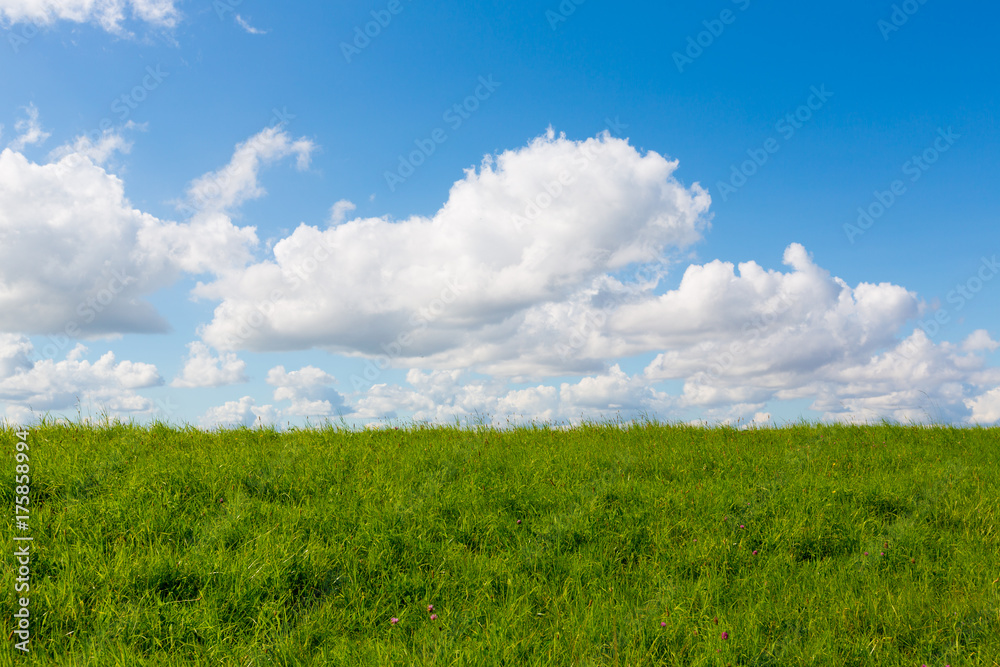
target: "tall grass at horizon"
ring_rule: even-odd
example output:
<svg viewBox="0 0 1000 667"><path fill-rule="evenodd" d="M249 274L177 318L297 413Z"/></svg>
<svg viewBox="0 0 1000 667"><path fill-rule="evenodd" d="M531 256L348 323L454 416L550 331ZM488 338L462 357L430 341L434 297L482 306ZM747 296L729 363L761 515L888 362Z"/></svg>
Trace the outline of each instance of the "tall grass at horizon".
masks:
<svg viewBox="0 0 1000 667"><path fill-rule="evenodd" d="M410 426L400 429L242 429L215 431L106 422L102 425L48 423L31 429L32 654L17 655L9 638L5 663L92 665L274 664L593 665L1000 665L1000 547L997 528L1000 473L997 429L803 424L773 429L704 428L655 424L589 424L569 429ZM0 430L8 473L1 489L13 515L14 430ZM3 568L4 635L11 633L15 594L13 567Z"/></svg>

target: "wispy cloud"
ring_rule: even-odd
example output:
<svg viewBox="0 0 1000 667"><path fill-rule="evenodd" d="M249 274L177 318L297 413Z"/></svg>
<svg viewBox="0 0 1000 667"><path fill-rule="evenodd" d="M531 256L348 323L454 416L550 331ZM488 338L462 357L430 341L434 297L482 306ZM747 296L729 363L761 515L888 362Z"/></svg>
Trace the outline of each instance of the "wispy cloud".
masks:
<svg viewBox="0 0 1000 667"><path fill-rule="evenodd" d="M267 34L268 31L256 28L249 24L249 22L242 17L242 16L238 14L235 16L235 20L240 27L244 29L247 33L255 35L260 35Z"/></svg>
<svg viewBox="0 0 1000 667"><path fill-rule="evenodd" d="M33 103L24 108L28 117L18 120L15 124L15 130L20 134L7 146L15 151L20 151L27 145L43 143L51 134L42 130L38 117L38 111Z"/></svg>

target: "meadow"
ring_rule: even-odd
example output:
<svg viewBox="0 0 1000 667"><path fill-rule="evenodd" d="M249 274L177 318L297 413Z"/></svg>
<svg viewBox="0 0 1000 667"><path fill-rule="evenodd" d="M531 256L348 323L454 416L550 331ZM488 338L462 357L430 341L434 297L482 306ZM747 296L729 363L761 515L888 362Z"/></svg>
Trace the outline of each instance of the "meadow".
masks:
<svg viewBox="0 0 1000 667"><path fill-rule="evenodd" d="M15 559L11 545L4 554L2 664L111 665L826 665L933 666L1000 665L1000 429L878 425L858 426L802 424L770 429L705 428L653 423L587 424L573 428L404 425L376 430L342 428L201 430L157 424L46 422L27 431L31 470L29 533L14 531L16 431L0 430L6 472L2 488L13 535L30 533L30 654L14 650Z"/></svg>

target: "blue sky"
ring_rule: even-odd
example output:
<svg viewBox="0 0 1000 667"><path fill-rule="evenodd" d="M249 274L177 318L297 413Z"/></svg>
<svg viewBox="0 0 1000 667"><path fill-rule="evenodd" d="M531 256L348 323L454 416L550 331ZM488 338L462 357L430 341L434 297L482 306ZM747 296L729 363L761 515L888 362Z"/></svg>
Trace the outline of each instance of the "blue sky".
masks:
<svg viewBox="0 0 1000 667"><path fill-rule="evenodd" d="M246 0L0 0L0 418L27 423L41 415L98 414L205 426L406 420L573 421L647 415L673 421L784 423L789 420L995 422L1000 418L998 190L992 186L999 153L996 7L974 2L764 3L746 0L624 6L588 0L515 3L390 1L280 5Z"/></svg>

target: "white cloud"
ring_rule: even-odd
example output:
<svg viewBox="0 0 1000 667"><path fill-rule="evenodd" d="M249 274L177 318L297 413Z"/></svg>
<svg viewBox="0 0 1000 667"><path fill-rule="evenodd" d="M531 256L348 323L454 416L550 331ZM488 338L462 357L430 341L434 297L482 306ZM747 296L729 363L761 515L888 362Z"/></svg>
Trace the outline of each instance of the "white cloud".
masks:
<svg viewBox="0 0 1000 667"><path fill-rule="evenodd" d="M576 383L563 383L558 387L542 385L520 389L509 389L505 382L494 378L475 377L464 371L428 371L410 370L406 377L409 388L384 384L374 385L356 401L353 416L365 419L394 419L408 413L414 420L441 423L481 419L501 425L509 419L515 422L547 422L564 421L577 423L585 419L596 420L620 417L627 419L646 414L666 414L672 399L650 387L641 377L629 378L616 364L605 374L582 378Z"/></svg>
<svg viewBox="0 0 1000 667"><path fill-rule="evenodd" d="M18 405L10 405L5 408L5 421L13 425L19 425L26 426L34 423L39 415L35 413L29 408Z"/></svg>
<svg viewBox="0 0 1000 667"><path fill-rule="evenodd" d="M295 155L297 168L302 171L309 166L311 155L316 148L315 144L304 138L293 140L278 124L263 130L243 143L238 144L228 165L220 170L206 174L193 182L189 188L187 206L182 206L182 210L190 210L196 212L215 213L234 209L247 200L257 198L266 193L259 183L258 176L261 167L291 155Z"/></svg>
<svg viewBox="0 0 1000 667"><path fill-rule="evenodd" d="M18 151L24 150L24 146L43 143L51 134L43 130L38 119L38 110L32 103L28 106L24 107L27 117L16 121L15 126L15 130L20 133L8 146L11 150Z"/></svg>
<svg viewBox="0 0 1000 667"><path fill-rule="evenodd" d="M84 156L72 154L45 165L34 164L19 153L7 149L0 153L0 331L40 333L57 332L73 336L110 334L124 331L163 332L168 326L142 297L170 281L173 272L159 248L142 244L142 231L160 224L158 220L133 208L125 197L123 183Z"/></svg>
<svg viewBox="0 0 1000 667"><path fill-rule="evenodd" d="M1000 348L1000 342L992 340L988 332L982 328L969 335L962 345L962 349L967 352L973 352L986 351L993 352Z"/></svg>
<svg viewBox="0 0 1000 667"><path fill-rule="evenodd" d="M199 334L218 349L283 350L315 347L372 358L378 367L410 368L405 387L377 384L356 398L355 415L374 419L409 414L415 418L444 421L480 414L519 414L529 419L573 419L644 413L675 416L696 411L714 420L759 423L770 420L769 403L812 396L823 419L967 419L970 410L962 402L1000 379L978 353L999 346L984 332L976 332L959 348L948 343L935 344L906 330L928 306L903 287L887 283L850 285L817 265L803 246L792 242L783 253L787 271L767 270L751 260L735 265L719 261L689 265L677 287L657 295L660 280L675 261L670 254L691 245L706 226L707 195L697 185L686 189L671 177L677 165L654 153L640 155L627 142L604 136L578 143L550 133L519 150L488 158L454 185L444 206L432 218L346 220L351 205L338 203L325 230L303 225L273 246L273 257L196 288L196 295L221 301L211 322ZM619 358L658 353L644 371L629 378L615 363ZM575 383L512 389L509 384L565 375L587 375ZM659 385L682 380L682 394L670 396ZM367 385L358 378L350 379L356 393Z"/></svg>
<svg viewBox="0 0 1000 667"><path fill-rule="evenodd" d="M248 33L255 35L260 35L267 34L267 30L258 29L249 24L241 15L237 14L235 17L235 20L240 27Z"/></svg>
<svg viewBox="0 0 1000 667"><path fill-rule="evenodd" d="M559 408L559 391L556 387L542 385L540 386L510 391L505 395L500 397L497 403L498 416L507 416L524 421L536 421L544 423L553 423L561 416Z"/></svg>
<svg viewBox="0 0 1000 667"><path fill-rule="evenodd" d="M665 395L659 395L640 377L629 378L615 363L606 374L581 379L577 384L563 383L560 389L560 399L564 416L573 416L606 415L610 412L634 413L648 410L659 403L661 407L667 407L669 401ZM568 410L581 415L564 415Z"/></svg>
<svg viewBox="0 0 1000 667"><path fill-rule="evenodd" d="M1000 386L987 392L977 397L964 400L965 404L971 411L970 421L974 423L988 425L1000 422Z"/></svg>
<svg viewBox="0 0 1000 667"><path fill-rule="evenodd" d="M24 333L56 333L71 339L169 328L144 299L185 273L213 275L194 295L218 301L212 321L202 328L173 387L207 387L245 381L246 365L232 350L327 349L409 369L405 386L348 382L354 390L349 405L332 376L313 365L289 372L279 365L267 373L275 405L258 405L251 396L209 409L201 418L204 425L273 423L280 417L349 415L372 419L405 416L438 422L485 417L556 421L654 415L667 419L697 415L714 421L767 423L775 402L808 398L826 420L996 421L1000 413L1000 369L987 367L985 357L1000 345L981 329L959 344L935 341L910 326L928 307L912 292L891 283L850 285L816 265L804 247L794 242L784 250L785 271L717 261L688 265L677 287L663 292L658 282L707 226L708 195L697 186L685 187L673 178L677 164L606 135L578 143L550 133L518 150L487 158L453 186L443 207L431 217L347 219L353 205L338 201L324 229L303 225L273 245L273 260L253 262L257 229L235 225L231 217L241 204L263 194L260 169L290 156L304 170L316 146L306 139L293 139L276 125L237 145L227 166L192 181L186 199L188 222L162 221L131 206L121 179L101 165L130 146L117 134L68 142L38 165L10 148L0 153L0 333L0 368L0 400L7 401L7 417L72 406L78 394L121 412L150 411L151 404L135 390L162 382L154 366L116 361L110 352L91 364L79 345L61 361L32 361L33 348ZM623 358L656 354L643 370L630 375L617 364ZM538 383L544 377L579 377L552 387ZM680 394L666 394L667 382L684 383Z"/></svg>
<svg viewBox="0 0 1000 667"><path fill-rule="evenodd" d="M49 161L58 161L68 156L75 155L87 158L96 165L104 165L116 152L124 154L129 153L132 147L132 142L125 140L121 134L107 130L95 141L86 135L80 135L71 142L63 145L50 152Z"/></svg>
<svg viewBox="0 0 1000 667"><path fill-rule="evenodd" d="M282 410L282 414L294 416L319 417L340 416L350 411L345 406L344 397L331 387L337 380L320 369L312 366L306 366L297 371L287 372L283 366L276 366L269 371L266 382L274 387L274 401L291 401L291 406Z"/></svg>
<svg viewBox="0 0 1000 667"><path fill-rule="evenodd" d="M106 30L113 33L123 33L122 24L126 17L126 9L136 19L157 27L170 28L176 25L179 15L174 0L0 0L0 21L10 24L24 22L48 25L58 20L80 23L96 23Z"/></svg>
<svg viewBox="0 0 1000 667"><path fill-rule="evenodd" d="M203 343L196 341L188 345L189 355L181 372L170 384L174 387L190 388L197 387L217 387L225 385L244 382L248 379L245 374L246 363L238 358L235 353L226 353L214 358L208 346Z"/></svg>
<svg viewBox="0 0 1000 667"><path fill-rule="evenodd" d="M7 335L0 339L0 400L23 411L30 408L37 412L65 410L77 404L90 405L116 413L149 412L154 408L152 401L137 394L135 390L161 385L162 380L155 366L150 364L116 360L112 352L106 353L93 363L81 358L86 349L77 345L62 362L51 359L32 360L35 350L26 337Z"/></svg>
<svg viewBox="0 0 1000 667"><path fill-rule="evenodd" d="M510 391L497 374L489 381L458 381L462 374L441 370L407 375L412 390L377 385L358 401L358 414L372 418L410 412L419 418L441 421L477 411L494 415L519 414L529 419L568 420L648 413L672 420L693 412L716 423L762 423L770 419L768 404L810 397L822 420L865 422L878 420L956 422L993 417L991 396L976 397L979 392L1000 385L1000 369L987 366L983 354L999 347L982 331L975 332L961 345L932 341L921 329L907 335L907 328L924 307L914 294L896 285L862 283L853 288L815 265L801 246L792 243L784 253L789 272L766 271L751 261L740 265L738 274L732 265L716 261L688 267L678 287L658 296L642 289L607 297L623 284L608 280L590 292L590 298L563 304L547 304L544 318L537 309L509 334L506 346L498 345L482 358L491 360L504 350L507 368L521 372L560 367L559 347L568 348L565 369L581 357L603 366L618 358L660 350L656 358L640 373L629 377L617 365L574 383L562 383L557 396L551 386ZM669 379L684 382L681 395L667 395L658 386ZM500 364L491 361L486 372Z"/></svg>
<svg viewBox="0 0 1000 667"><path fill-rule="evenodd" d="M400 221L378 218L341 221L323 230L303 225L273 247L274 260L262 262L198 288L197 295L222 301L201 336L218 349L288 350L319 346L348 353L378 354L387 351L403 366L411 360L472 344L477 349L503 337L506 323L540 304L563 301L607 271L619 270L633 262L649 261L699 240L710 198L700 187L685 188L672 178L677 165L652 152L642 156L625 141L606 136L575 143L549 133L524 148L487 158L452 187L447 203L431 218L414 217ZM246 322L263 317L261 325L247 330Z"/></svg>
<svg viewBox="0 0 1000 667"><path fill-rule="evenodd" d="M32 367L31 355L34 349L28 338L21 335L0 333L0 379L6 378L21 370L28 370Z"/></svg>
<svg viewBox="0 0 1000 667"><path fill-rule="evenodd" d="M80 138L56 150L48 164L35 164L21 154L6 148L0 155L0 331L31 333L60 333L71 337L107 335L128 332L164 332L170 327L144 298L177 280L181 273L221 272L247 264L258 241L254 228L233 225L228 208L262 192L257 180L260 165L287 155L296 155L301 165L312 145L270 127L237 147L229 167L197 180L191 191L203 192L217 179L222 187L217 197L206 195L209 209L197 211L189 222L162 221L133 207L126 197L124 181L94 162L106 159L112 150L124 150L125 144L118 135L106 135L96 143Z"/></svg>
<svg viewBox="0 0 1000 667"><path fill-rule="evenodd" d="M271 405L257 406L254 399L249 396L245 396L236 401L229 401L220 406L211 407L200 417L199 422L203 428L222 428L242 426L267 426L276 424L278 416L277 410Z"/></svg>

